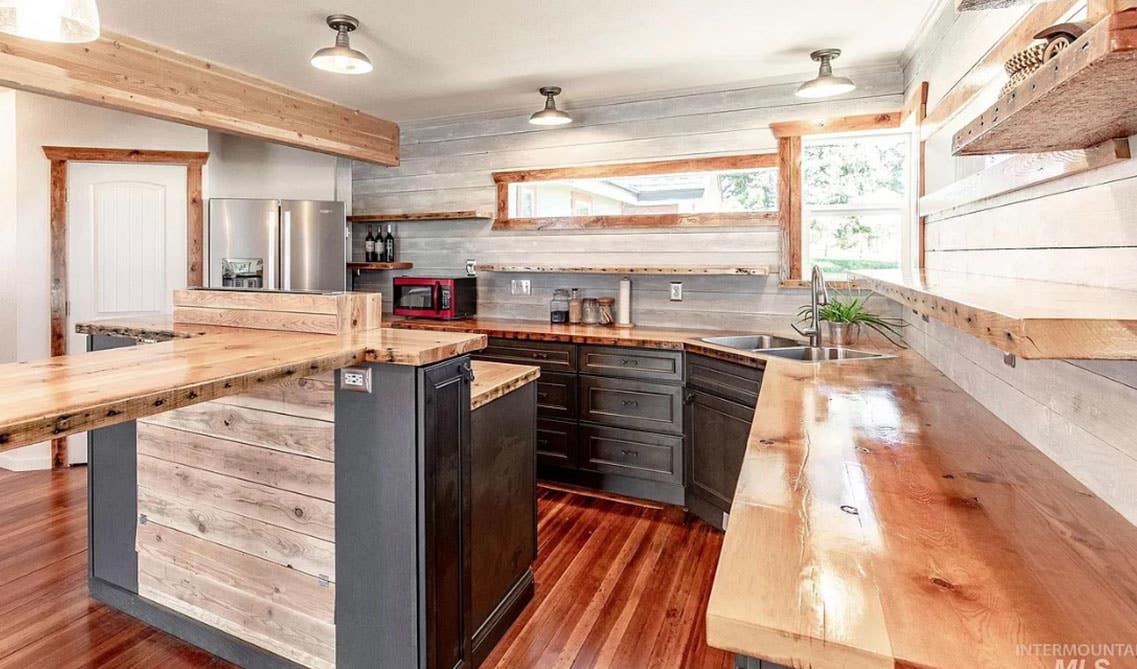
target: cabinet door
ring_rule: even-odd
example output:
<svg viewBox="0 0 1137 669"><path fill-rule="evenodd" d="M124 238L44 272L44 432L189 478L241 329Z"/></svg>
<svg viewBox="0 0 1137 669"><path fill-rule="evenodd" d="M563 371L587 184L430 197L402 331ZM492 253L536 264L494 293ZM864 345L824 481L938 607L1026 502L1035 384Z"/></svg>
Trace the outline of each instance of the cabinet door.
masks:
<svg viewBox="0 0 1137 669"><path fill-rule="evenodd" d="M423 408L422 441L425 542L427 669L453 669L470 666L471 611L470 564L471 477L470 373L468 358L460 358L427 368L422 371L420 404Z"/></svg>
<svg viewBox="0 0 1137 669"><path fill-rule="evenodd" d="M688 394L687 425L688 490L723 511L729 512L753 421L754 409L692 389Z"/></svg>

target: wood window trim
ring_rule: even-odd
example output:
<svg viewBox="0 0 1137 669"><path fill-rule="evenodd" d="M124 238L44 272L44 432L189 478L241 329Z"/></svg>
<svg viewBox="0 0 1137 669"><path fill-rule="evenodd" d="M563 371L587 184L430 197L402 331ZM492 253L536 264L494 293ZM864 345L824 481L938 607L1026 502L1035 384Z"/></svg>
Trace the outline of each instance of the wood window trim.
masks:
<svg viewBox="0 0 1137 669"><path fill-rule="evenodd" d="M927 112L928 83L922 81L901 110L894 112L836 117L819 121L796 121L771 124L771 128L779 142L777 157L779 162L779 206L778 218L782 233L781 286L796 287L804 282L802 219L803 208L802 181L802 136L806 135L896 129L913 122L918 126L923 123ZM924 193L923 141L920 145L917 192ZM919 250L920 263L923 267L923 224L921 220Z"/></svg>
<svg viewBox="0 0 1137 669"><path fill-rule="evenodd" d="M75 162L172 164L187 166L186 192L187 212L187 286L202 286L204 247L204 227L202 193L202 179L203 167L209 156L208 152L198 152L43 146L44 155L50 160L50 356L67 355L68 277L67 207L68 203L68 163ZM53 469L68 467L68 448L66 438L51 441L51 461Z"/></svg>
<svg viewBox="0 0 1137 669"><path fill-rule="evenodd" d="M736 169L776 168L780 162L777 152L757 154L577 167L511 171L494 173L497 216L491 229L499 231L528 230L568 230L622 228L644 228L766 226L780 225L779 212L742 212L695 214L658 214L509 218L509 185L516 183L577 179L651 175Z"/></svg>

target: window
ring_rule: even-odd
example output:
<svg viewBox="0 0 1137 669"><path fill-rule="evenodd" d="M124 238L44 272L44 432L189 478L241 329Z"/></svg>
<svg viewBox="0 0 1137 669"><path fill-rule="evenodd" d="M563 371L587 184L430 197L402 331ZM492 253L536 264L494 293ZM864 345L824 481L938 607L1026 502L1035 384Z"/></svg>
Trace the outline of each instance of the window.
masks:
<svg viewBox="0 0 1137 669"><path fill-rule="evenodd" d="M860 269L890 269L908 265L910 257L911 223L913 216L911 154L912 138L909 133L887 133L805 138L802 144L802 264L804 276L808 274L813 265L819 265L831 280L844 280L848 271Z"/></svg>
<svg viewBox="0 0 1137 669"><path fill-rule="evenodd" d="M498 188L498 218L494 228L529 229L599 227L619 227L726 226L776 223L778 207L778 158L776 154L758 155L499 173L494 175Z"/></svg>

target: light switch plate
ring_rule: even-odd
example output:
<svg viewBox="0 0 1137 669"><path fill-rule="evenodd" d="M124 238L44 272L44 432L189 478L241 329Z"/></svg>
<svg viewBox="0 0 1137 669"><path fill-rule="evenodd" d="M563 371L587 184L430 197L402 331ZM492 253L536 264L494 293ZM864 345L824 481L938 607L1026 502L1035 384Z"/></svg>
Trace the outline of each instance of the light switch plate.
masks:
<svg viewBox="0 0 1137 669"><path fill-rule="evenodd" d="M467 259L465 262L465 269L467 276L476 276L476 261L473 259Z"/></svg>
<svg viewBox="0 0 1137 669"><path fill-rule="evenodd" d="M671 282L670 284L669 297L670 301L683 301L683 282Z"/></svg>
<svg viewBox="0 0 1137 669"><path fill-rule="evenodd" d="M372 393L372 369L365 367L348 367L342 369L340 373L340 388L343 390L366 393Z"/></svg>
<svg viewBox="0 0 1137 669"><path fill-rule="evenodd" d="M531 280L525 279L515 279L510 281L511 293L513 295L532 295L531 284Z"/></svg>

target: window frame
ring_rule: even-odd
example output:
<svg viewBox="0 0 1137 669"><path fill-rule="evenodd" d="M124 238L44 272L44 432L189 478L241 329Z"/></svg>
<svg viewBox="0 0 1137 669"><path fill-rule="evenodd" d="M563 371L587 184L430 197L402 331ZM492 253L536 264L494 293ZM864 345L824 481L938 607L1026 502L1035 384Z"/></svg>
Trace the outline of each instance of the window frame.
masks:
<svg viewBox="0 0 1137 669"><path fill-rule="evenodd" d="M531 182L630 176L640 176L752 169L779 169L781 161L778 153L770 152L716 157L559 168L497 172L492 174L497 190L497 213L492 230L556 230L626 228L721 227L774 226L781 225L784 205L779 196L779 210L766 212L730 212L687 214L636 214L547 217L509 217L509 188L511 184Z"/></svg>

